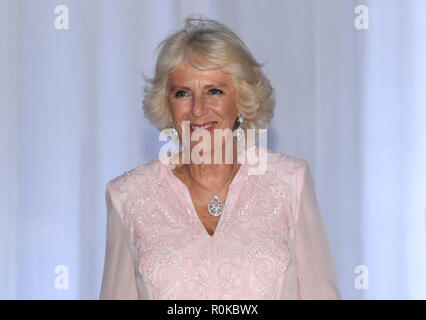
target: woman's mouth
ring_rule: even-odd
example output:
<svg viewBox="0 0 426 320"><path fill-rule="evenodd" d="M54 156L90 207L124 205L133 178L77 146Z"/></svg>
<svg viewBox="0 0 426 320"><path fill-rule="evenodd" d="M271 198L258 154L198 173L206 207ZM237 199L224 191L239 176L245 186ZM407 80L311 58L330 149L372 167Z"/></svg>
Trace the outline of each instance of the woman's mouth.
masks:
<svg viewBox="0 0 426 320"><path fill-rule="evenodd" d="M215 121L211 121L213 122L208 122L200 124L190 124L191 131L202 129L211 130L217 122Z"/></svg>

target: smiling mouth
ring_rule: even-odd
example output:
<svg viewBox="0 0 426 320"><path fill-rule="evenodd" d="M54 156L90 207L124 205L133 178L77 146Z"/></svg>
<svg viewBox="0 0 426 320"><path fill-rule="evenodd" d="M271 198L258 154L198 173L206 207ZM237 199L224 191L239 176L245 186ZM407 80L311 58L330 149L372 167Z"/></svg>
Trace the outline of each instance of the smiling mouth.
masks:
<svg viewBox="0 0 426 320"><path fill-rule="evenodd" d="M218 122L215 121L210 122L201 124L192 124L191 123L190 128L194 130L203 129L208 129L212 127Z"/></svg>

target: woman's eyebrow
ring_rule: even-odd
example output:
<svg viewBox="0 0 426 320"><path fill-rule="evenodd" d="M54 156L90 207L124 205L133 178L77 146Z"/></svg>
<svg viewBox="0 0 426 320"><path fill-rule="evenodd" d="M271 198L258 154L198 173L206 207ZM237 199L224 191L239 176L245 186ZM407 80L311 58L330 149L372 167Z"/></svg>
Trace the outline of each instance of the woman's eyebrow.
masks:
<svg viewBox="0 0 426 320"><path fill-rule="evenodd" d="M223 83L216 83L214 84L210 84L205 86L205 88L220 87L224 88L228 88L228 85Z"/></svg>
<svg viewBox="0 0 426 320"><path fill-rule="evenodd" d="M215 84L210 84L203 87L206 88L219 88L217 87L224 88L228 88L228 85L224 83L213 83ZM178 89L182 90L186 90L191 91L191 89L187 87L182 86L178 86L174 85L170 87L170 92L174 91Z"/></svg>
<svg viewBox="0 0 426 320"><path fill-rule="evenodd" d="M182 90L186 90L190 91L192 90L186 87L176 86L171 86L170 89L170 91L173 91L178 89Z"/></svg>

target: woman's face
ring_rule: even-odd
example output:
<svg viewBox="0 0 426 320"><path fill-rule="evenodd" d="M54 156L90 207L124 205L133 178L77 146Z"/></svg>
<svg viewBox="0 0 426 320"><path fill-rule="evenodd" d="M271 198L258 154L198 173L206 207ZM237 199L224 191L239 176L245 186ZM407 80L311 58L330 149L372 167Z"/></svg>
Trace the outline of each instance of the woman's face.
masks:
<svg viewBox="0 0 426 320"><path fill-rule="evenodd" d="M192 135L202 128L206 129L210 136L210 151L214 149L214 129L221 129L223 130L228 129L232 131L236 120L239 115L237 108L235 96L235 89L230 75L219 69L209 70L200 70L193 67L188 63L184 62L169 76L168 89L168 101L174 124L182 140L182 121L189 121L190 125L190 134ZM190 150L200 142L203 138L199 140L190 142ZM215 146L222 148L226 139L221 139L220 146ZM200 154L209 151L204 150Z"/></svg>

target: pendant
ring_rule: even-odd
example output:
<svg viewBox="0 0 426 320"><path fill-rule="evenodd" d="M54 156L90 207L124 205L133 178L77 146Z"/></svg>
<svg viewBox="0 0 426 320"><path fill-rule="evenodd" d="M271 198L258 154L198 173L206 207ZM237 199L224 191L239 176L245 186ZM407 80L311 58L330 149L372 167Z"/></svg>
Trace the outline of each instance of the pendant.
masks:
<svg viewBox="0 0 426 320"><path fill-rule="evenodd" d="M214 195L214 198L209 202L208 206L208 210L211 215L215 216L219 216L221 215L224 208L224 205L217 195ZM215 203L216 201L217 205Z"/></svg>

